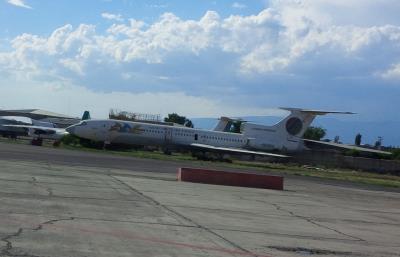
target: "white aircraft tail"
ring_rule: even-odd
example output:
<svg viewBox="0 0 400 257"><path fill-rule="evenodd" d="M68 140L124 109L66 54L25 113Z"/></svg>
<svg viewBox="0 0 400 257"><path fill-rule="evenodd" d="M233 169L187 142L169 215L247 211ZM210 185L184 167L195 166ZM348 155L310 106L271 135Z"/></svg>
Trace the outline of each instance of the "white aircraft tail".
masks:
<svg viewBox="0 0 400 257"><path fill-rule="evenodd" d="M350 112L326 111L302 109L298 108L279 108L285 110L290 111L290 114L278 123L272 126L267 126L248 123L244 124L243 133L246 136L250 138L254 138L252 145L258 147L262 147L273 150L298 150L302 145L302 139L301 139L305 132L317 115L324 115L333 113L336 114L354 114Z"/></svg>
<svg viewBox="0 0 400 257"><path fill-rule="evenodd" d="M213 131L228 132L232 131L231 130L232 124L233 126L235 122L247 122L240 118L234 118L222 116L223 117L220 117L218 122L214 128Z"/></svg>
<svg viewBox="0 0 400 257"><path fill-rule="evenodd" d="M224 117L219 118L219 120L214 129L212 130L217 131L225 132L229 131L230 128L232 124L233 119L226 117L222 116Z"/></svg>
<svg viewBox="0 0 400 257"><path fill-rule="evenodd" d="M295 108L290 108L282 107L279 109L290 111L290 114L286 118L274 125L277 129L281 129L285 131L290 136L302 137L307 129L311 124L315 117L328 114L355 114L351 112L329 111L314 110Z"/></svg>

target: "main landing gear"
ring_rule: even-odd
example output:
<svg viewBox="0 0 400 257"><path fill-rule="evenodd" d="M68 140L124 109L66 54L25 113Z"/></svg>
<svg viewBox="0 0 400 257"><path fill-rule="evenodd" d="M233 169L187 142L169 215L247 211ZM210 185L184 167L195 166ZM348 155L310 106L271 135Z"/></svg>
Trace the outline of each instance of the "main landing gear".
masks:
<svg viewBox="0 0 400 257"><path fill-rule="evenodd" d="M31 140L31 145L38 146L42 146L43 144L43 139L41 138L35 138Z"/></svg>
<svg viewBox="0 0 400 257"><path fill-rule="evenodd" d="M230 158L230 156L226 154L213 152L201 151L192 151L192 157L194 157L198 159L198 160L209 161L215 161L226 162L231 163L232 161Z"/></svg>

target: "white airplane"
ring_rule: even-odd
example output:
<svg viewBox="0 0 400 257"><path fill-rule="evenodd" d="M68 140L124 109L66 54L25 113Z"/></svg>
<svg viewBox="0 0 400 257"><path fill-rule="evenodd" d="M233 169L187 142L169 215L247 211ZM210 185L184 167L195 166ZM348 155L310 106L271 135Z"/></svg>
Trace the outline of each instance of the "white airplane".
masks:
<svg viewBox="0 0 400 257"><path fill-rule="evenodd" d="M220 153L234 153L260 155L275 157L288 157L284 155L271 153L270 151L290 152L302 150L304 146L302 137L306 130L317 115L324 115L329 113L352 114L349 112L331 112L290 108L280 108L291 112L288 116L273 126L268 126L250 123L246 122L242 124L242 134L219 131L227 124L222 124L213 130L209 130L153 124L116 120L93 120L83 121L66 129L69 133L79 137L108 144L112 143L133 145L152 145L164 147L164 149L170 149L176 147L181 147Z"/></svg>
<svg viewBox="0 0 400 257"><path fill-rule="evenodd" d="M90 113L87 111L85 111L81 119L74 117L39 109L30 109L8 110L0 109L0 116L11 116L28 118L32 119L32 123L36 122L34 125L49 127L54 126L60 128L65 128L72 125L76 124L82 120L86 119L90 119Z"/></svg>
<svg viewBox="0 0 400 257"><path fill-rule="evenodd" d="M31 145L42 145L43 141L43 139L47 139L54 140L54 145L58 144L62 137L68 134L68 133L65 129L61 128L47 127L42 126L26 125L3 125L3 127L6 127L14 129L20 128L26 130L28 136L32 137Z"/></svg>
<svg viewBox="0 0 400 257"><path fill-rule="evenodd" d="M57 124L47 121L31 119L32 124L17 125L11 124L13 125L3 125L3 127L14 129L25 129L28 136L32 137L31 144L41 146L44 139L54 140L54 145L58 145L60 141L65 135L70 134L63 128L57 128ZM90 119L90 113L87 111L85 111L82 117L82 120Z"/></svg>
<svg viewBox="0 0 400 257"><path fill-rule="evenodd" d="M0 117L0 135L4 137L16 138L19 136L26 136L27 134L25 130L21 128L16 128L6 127L6 125L29 125L31 124L24 121L18 120L14 117L4 116L6 117L1 116L3 117Z"/></svg>

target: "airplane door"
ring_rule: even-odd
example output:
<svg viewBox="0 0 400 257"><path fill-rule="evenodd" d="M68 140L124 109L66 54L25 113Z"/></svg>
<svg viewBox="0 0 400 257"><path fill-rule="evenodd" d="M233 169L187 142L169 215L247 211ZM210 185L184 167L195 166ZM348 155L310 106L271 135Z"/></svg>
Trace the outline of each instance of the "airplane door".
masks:
<svg viewBox="0 0 400 257"><path fill-rule="evenodd" d="M172 141L172 129L170 128L165 128L165 133L164 138L165 144L170 144Z"/></svg>

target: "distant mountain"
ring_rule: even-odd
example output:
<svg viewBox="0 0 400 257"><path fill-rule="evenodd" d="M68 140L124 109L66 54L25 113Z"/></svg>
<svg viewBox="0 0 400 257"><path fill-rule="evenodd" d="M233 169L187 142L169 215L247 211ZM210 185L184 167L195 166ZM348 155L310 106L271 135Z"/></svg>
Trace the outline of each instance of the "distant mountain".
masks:
<svg viewBox="0 0 400 257"><path fill-rule="evenodd" d="M320 126L326 129L327 133L326 138L333 140L333 139L337 134L340 138L340 142L353 144L356 134L359 133L362 135L362 144L369 144L373 145L380 135L383 139L383 145L388 146L400 146L400 121L379 121L375 122L361 121L341 120L328 117L317 117L312 124L312 126ZM260 124L269 125L273 125L282 119L282 117L266 116L249 116L241 118L247 121ZM191 118L196 128L211 129L215 126L218 121L216 118Z"/></svg>

